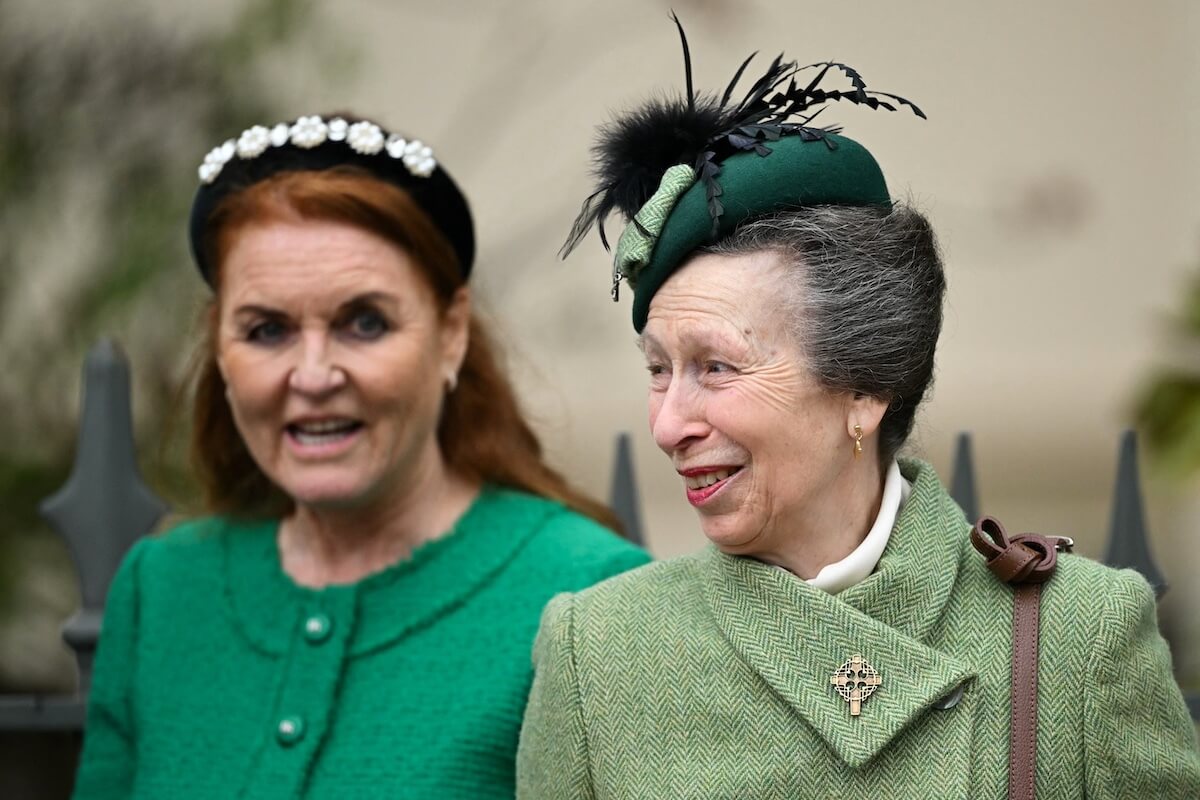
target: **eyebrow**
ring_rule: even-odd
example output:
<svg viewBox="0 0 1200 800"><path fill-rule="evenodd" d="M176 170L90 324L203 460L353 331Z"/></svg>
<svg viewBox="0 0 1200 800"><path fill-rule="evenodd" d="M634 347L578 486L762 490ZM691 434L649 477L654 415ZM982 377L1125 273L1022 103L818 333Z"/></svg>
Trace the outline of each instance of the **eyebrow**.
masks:
<svg viewBox="0 0 1200 800"><path fill-rule="evenodd" d="M392 303L397 302L398 298L394 295L383 291L370 291L353 296L338 306L339 311L364 305ZM278 309L256 304L244 304L236 308L233 313L236 316L254 315L263 316L280 316L286 313Z"/></svg>
<svg viewBox="0 0 1200 800"><path fill-rule="evenodd" d="M247 316L251 315L262 316L279 316L283 313L277 309L253 304L247 304L236 307L233 312L233 316Z"/></svg>
<svg viewBox="0 0 1200 800"><path fill-rule="evenodd" d="M734 335L717 331L705 331L699 335L687 332L681 337L681 341L689 346L707 349L724 349L728 348L745 349L753 347L753 340L741 330L737 330ZM661 343L654 337L643 332L636 340L639 349L644 355L649 347L663 349Z"/></svg>
<svg viewBox="0 0 1200 800"><path fill-rule="evenodd" d="M400 300L396 295L382 291L370 291L355 296L338 306L342 309L361 305L395 303Z"/></svg>

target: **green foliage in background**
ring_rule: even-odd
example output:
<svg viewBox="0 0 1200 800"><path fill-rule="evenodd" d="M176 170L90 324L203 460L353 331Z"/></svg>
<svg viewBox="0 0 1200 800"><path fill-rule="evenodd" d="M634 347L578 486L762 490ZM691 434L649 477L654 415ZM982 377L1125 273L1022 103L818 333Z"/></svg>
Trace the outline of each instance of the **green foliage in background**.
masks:
<svg viewBox="0 0 1200 800"><path fill-rule="evenodd" d="M73 574L63 549L36 515L37 502L64 483L74 454L80 371L85 351L101 336L115 336L129 354L134 376L135 420L147 483L177 506L188 504L189 486L183 452L180 388L195 339L194 322L206 296L186 250L186 220L198 166L207 150L250 124L274 121L287 115L266 76L288 48L308 34L313 15L310 0L246 0L238 14L190 36L132 4L85 4L78 19L52 17L44 4L0 0L0 344L6 376L0 387L0 545L0 688L29 688L20 648L3 646L14 621L32 616L29 586L45 598L49 581L67 613L74 603Z"/></svg>
<svg viewBox="0 0 1200 800"><path fill-rule="evenodd" d="M1177 350L1181 355L1180 363L1171 368L1163 369L1150 383L1138 401L1137 416L1156 461L1170 474L1180 478L1200 474L1200 274L1196 274L1184 295L1182 312L1175 318L1173 327L1178 336Z"/></svg>

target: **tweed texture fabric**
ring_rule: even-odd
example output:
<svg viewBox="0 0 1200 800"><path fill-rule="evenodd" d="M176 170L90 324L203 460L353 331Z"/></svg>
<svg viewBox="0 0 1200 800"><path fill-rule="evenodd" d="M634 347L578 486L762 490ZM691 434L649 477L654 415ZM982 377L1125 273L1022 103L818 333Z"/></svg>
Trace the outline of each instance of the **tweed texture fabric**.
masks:
<svg viewBox="0 0 1200 800"><path fill-rule="evenodd" d="M535 675L518 755L518 797L533 800L644 798L893 798L1006 798L1012 589L996 580L969 546L967 522L927 465L905 461L901 471L914 485L875 573L834 597L768 564L707 550L697 555L649 565L575 595L560 596L548 605L535 648ZM1200 798L1200 764L1193 727L1171 673L1169 652L1157 629L1153 594L1139 574L1064 555L1042 598L1037 798ZM880 671L882 683L855 718L829 682L835 669L858 653ZM945 710L934 707L961 685L961 700Z"/></svg>
<svg viewBox="0 0 1200 800"><path fill-rule="evenodd" d="M678 164L666 170L657 190L625 228L618 242L614 257L614 282L621 277L625 278L631 287L636 288L639 271L647 266L661 230L680 196L696 183L694 169L688 164Z"/></svg>
<svg viewBox="0 0 1200 800"><path fill-rule="evenodd" d="M511 798L514 793L514 764L519 726L532 676L529 655L541 610L555 592L576 590L649 560L643 552L558 504L508 490L486 488L448 535L422 546L408 559L357 583L312 590L296 586L281 569L276 541L277 522L237 523L215 517L186 524L165 535L142 540L131 550L110 590L94 675L84 749L74 796L80 800L107 798Z"/></svg>

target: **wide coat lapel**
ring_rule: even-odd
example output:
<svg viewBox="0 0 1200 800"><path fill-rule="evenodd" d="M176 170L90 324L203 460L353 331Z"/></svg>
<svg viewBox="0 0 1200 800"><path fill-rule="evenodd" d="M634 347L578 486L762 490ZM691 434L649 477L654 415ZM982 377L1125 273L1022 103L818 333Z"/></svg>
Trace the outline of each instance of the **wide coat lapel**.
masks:
<svg viewBox="0 0 1200 800"><path fill-rule="evenodd" d="M914 485L877 570L861 583L833 597L778 568L752 559L728 556L711 549L705 557L706 592L717 624L735 651L811 726L844 763L855 768L866 765L918 716L977 674L973 664L928 644L958 575L967 530L961 512L946 496L931 468L915 463L904 463L901 470ZM830 679L840 665L857 653L878 670L883 681L855 718L846 701L836 693Z"/></svg>

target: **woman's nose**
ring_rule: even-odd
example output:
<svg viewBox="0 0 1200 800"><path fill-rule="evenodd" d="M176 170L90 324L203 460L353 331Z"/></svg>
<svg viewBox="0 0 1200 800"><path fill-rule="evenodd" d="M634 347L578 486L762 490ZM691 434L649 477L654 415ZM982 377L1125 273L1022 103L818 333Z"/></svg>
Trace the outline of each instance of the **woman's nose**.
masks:
<svg viewBox="0 0 1200 800"><path fill-rule="evenodd" d="M345 385L347 378L344 369L335 363L333 348L324 335L316 332L305 332L302 336L297 360L289 374L288 383L290 389L307 395L318 396L329 394Z"/></svg>
<svg viewBox="0 0 1200 800"><path fill-rule="evenodd" d="M711 429L704 416L702 399L697 391L680 380L673 380L665 392L652 396L650 412L651 431L657 444L666 454L671 454L707 436Z"/></svg>

